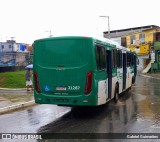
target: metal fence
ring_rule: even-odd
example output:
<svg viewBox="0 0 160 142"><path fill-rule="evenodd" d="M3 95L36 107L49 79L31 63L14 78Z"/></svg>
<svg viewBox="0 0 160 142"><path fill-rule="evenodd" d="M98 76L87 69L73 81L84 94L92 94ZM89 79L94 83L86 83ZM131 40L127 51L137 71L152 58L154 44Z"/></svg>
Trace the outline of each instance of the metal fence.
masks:
<svg viewBox="0 0 160 142"><path fill-rule="evenodd" d="M29 64L32 64L33 60L33 56L34 55L30 54L30 52L0 52L0 67L13 66L25 66Z"/></svg>

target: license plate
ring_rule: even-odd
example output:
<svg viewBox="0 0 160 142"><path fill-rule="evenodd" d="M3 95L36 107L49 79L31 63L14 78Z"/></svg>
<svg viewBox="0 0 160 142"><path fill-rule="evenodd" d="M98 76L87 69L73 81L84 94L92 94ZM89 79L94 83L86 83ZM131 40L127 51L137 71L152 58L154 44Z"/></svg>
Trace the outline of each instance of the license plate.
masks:
<svg viewBox="0 0 160 142"><path fill-rule="evenodd" d="M69 102L69 99L56 99L53 101L60 102Z"/></svg>
<svg viewBox="0 0 160 142"><path fill-rule="evenodd" d="M66 91L66 87L56 87L56 90L61 91Z"/></svg>

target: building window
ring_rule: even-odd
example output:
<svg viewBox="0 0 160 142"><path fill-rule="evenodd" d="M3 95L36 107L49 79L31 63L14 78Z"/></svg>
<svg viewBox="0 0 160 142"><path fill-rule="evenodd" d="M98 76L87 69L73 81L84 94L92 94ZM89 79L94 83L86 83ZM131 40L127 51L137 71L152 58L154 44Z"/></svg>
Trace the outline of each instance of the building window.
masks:
<svg viewBox="0 0 160 142"><path fill-rule="evenodd" d="M4 49L4 45L1 45L1 48Z"/></svg>
<svg viewBox="0 0 160 142"><path fill-rule="evenodd" d="M98 70L105 70L106 68L106 64L105 55L105 51L104 47L100 46L97 45L96 48L96 58L97 66Z"/></svg>
<svg viewBox="0 0 160 142"><path fill-rule="evenodd" d="M10 48L13 46L9 45L9 49Z"/></svg>
<svg viewBox="0 0 160 142"><path fill-rule="evenodd" d="M131 36L130 37L130 44L133 44L133 42L135 39L135 35Z"/></svg>
<svg viewBox="0 0 160 142"><path fill-rule="evenodd" d="M127 46L126 37L121 37L121 45L125 47Z"/></svg>
<svg viewBox="0 0 160 142"><path fill-rule="evenodd" d="M145 38L145 34L144 33L140 33L142 34L139 34L139 39L144 39Z"/></svg>

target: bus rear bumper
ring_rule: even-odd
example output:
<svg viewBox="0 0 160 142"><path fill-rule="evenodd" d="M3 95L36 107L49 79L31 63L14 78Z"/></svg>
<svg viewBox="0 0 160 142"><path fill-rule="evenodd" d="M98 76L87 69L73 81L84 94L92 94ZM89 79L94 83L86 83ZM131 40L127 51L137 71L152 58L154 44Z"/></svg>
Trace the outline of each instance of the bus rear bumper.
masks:
<svg viewBox="0 0 160 142"><path fill-rule="evenodd" d="M36 92L34 96L35 100L35 103L40 104L53 104L67 106L96 106L97 104L97 100L96 95L91 94L86 96L84 95L79 95L75 96L77 95L71 96L60 96L41 94L36 94Z"/></svg>

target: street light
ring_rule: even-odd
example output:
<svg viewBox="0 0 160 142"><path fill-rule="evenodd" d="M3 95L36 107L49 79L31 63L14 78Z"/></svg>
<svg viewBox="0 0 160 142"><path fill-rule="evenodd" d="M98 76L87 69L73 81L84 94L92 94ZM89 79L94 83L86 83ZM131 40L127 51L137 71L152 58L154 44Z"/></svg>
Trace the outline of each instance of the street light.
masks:
<svg viewBox="0 0 160 142"><path fill-rule="evenodd" d="M14 46L13 48L14 38L16 37L11 37L11 42L12 46L11 44L12 48L12 53L14 50L13 51Z"/></svg>
<svg viewBox="0 0 160 142"><path fill-rule="evenodd" d="M49 32L49 37L52 37L51 30L47 31L44 32Z"/></svg>
<svg viewBox="0 0 160 142"><path fill-rule="evenodd" d="M110 40L110 27L109 20L109 16L98 16L104 18L108 18L108 37Z"/></svg>

